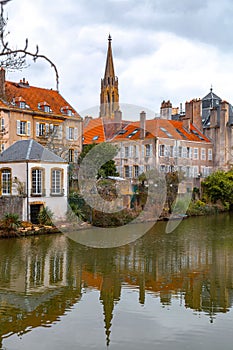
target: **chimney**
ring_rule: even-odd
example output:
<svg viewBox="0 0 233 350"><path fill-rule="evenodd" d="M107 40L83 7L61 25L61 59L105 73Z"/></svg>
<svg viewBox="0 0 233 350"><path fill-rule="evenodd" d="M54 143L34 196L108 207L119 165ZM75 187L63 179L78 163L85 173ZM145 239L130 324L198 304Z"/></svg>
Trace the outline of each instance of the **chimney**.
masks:
<svg viewBox="0 0 233 350"><path fill-rule="evenodd" d="M85 116L84 121L84 128L85 126L86 128L89 123L91 119L92 121L92 117L90 116Z"/></svg>
<svg viewBox="0 0 233 350"><path fill-rule="evenodd" d="M5 70L2 66L0 69L0 98L4 98L5 96Z"/></svg>
<svg viewBox="0 0 233 350"><path fill-rule="evenodd" d="M213 127L217 127L218 125L218 117L217 119L218 112L216 107L215 107L211 109L210 112L210 125L208 126Z"/></svg>
<svg viewBox="0 0 233 350"><path fill-rule="evenodd" d="M169 99L166 103L165 100L161 103L160 114L160 118L163 119L171 120L172 112L172 104Z"/></svg>
<svg viewBox="0 0 233 350"><path fill-rule="evenodd" d="M146 114L143 110L140 114L140 138L143 139L145 138L146 132Z"/></svg>
<svg viewBox="0 0 233 350"><path fill-rule="evenodd" d="M202 103L201 99L194 99L189 102L186 102L185 105L185 117L190 119L191 123L196 127L202 132L203 132L202 117Z"/></svg>
<svg viewBox="0 0 233 350"><path fill-rule="evenodd" d="M122 114L121 109L120 111L119 109L115 111L114 114L114 121L117 123L121 123L122 121Z"/></svg>
<svg viewBox="0 0 233 350"><path fill-rule="evenodd" d="M190 132L190 118L188 117L183 117L182 120L182 125L185 130L189 132Z"/></svg>

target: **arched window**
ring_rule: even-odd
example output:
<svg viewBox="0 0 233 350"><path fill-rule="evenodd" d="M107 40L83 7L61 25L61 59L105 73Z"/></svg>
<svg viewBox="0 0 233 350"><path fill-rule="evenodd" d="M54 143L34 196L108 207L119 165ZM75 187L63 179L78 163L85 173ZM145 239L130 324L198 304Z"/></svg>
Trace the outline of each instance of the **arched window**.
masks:
<svg viewBox="0 0 233 350"><path fill-rule="evenodd" d="M11 193L11 169L6 168L1 170L1 194L4 195L10 195Z"/></svg>

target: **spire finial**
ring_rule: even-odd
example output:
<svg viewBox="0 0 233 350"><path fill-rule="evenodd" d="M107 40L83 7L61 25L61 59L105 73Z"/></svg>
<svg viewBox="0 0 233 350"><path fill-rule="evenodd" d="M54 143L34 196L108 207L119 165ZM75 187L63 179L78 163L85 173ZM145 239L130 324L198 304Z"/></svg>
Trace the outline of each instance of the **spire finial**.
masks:
<svg viewBox="0 0 233 350"><path fill-rule="evenodd" d="M108 41L111 42L112 40L110 33L109 32Z"/></svg>
<svg viewBox="0 0 233 350"><path fill-rule="evenodd" d="M213 87L211 83L211 86L210 91L212 92L213 91Z"/></svg>

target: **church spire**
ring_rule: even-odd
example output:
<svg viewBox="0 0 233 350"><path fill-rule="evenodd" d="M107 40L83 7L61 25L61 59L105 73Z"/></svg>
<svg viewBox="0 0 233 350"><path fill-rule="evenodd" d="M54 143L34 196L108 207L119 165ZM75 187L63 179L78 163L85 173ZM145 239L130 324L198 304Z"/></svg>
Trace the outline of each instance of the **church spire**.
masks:
<svg viewBox="0 0 233 350"><path fill-rule="evenodd" d="M100 117L108 119L114 119L114 113L119 110L119 101L118 82L118 78L115 76L112 49L112 39L109 33L108 40L108 47L104 78L101 81L100 107Z"/></svg>
<svg viewBox="0 0 233 350"><path fill-rule="evenodd" d="M106 62L105 73L104 77L106 80L109 76L109 78L113 78L115 77L114 68L112 52L111 42L112 40L111 36L109 33L108 42L108 47L107 58Z"/></svg>

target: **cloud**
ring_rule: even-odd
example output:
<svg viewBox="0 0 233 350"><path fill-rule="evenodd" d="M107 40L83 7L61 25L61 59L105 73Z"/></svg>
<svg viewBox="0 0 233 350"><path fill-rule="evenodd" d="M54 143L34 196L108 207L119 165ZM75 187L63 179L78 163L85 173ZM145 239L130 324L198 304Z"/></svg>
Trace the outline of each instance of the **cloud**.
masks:
<svg viewBox="0 0 233 350"><path fill-rule="evenodd" d="M233 55L231 33L233 3L229 0L198 0L194 1L180 0L176 2L169 0L108 0L104 1L96 0L87 1L83 0L58 0L54 3L48 1L14 0L5 7L8 13L10 34L9 40L13 45L24 46L24 38L28 37L30 50L35 50L35 45L39 45L40 53L48 56L57 66L60 77L60 93L79 111L99 104L100 82L104 72L107 48L107 37L110 31L113 38L112 42L116 75L119 77L120 98L122 103L137 104L158 111L162 100L169 99L176 105L187 99L204 96L212 83L218 95L229 100L232 100L230 75ZM50 66L45 62L39 61L35 64L29 61L31 66L24 71L8 74L8 79L19 80L24 76L33 85L55 88L55 76Z"/></svg>

